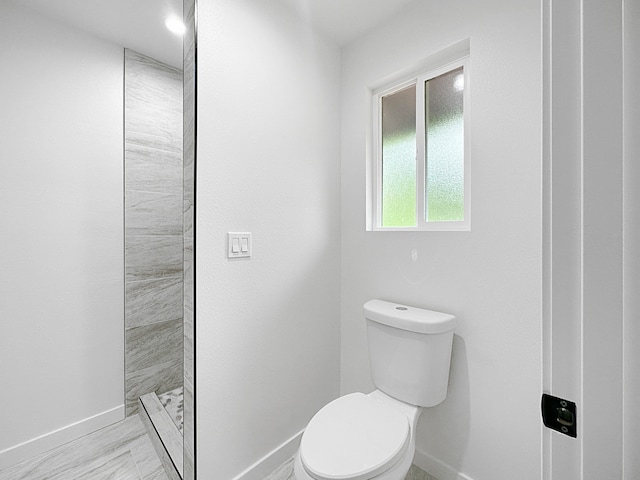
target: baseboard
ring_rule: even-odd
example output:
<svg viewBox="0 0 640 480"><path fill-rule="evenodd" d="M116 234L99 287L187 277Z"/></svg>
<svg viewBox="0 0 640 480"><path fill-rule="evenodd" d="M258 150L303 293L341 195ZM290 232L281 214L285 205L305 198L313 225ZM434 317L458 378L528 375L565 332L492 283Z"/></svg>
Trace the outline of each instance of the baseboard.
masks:
<svg viewBox="0 0 640 480"><path fill-rule="evenodd" d="M235 477L233 480L261 480L265 478L279 466L292 457L297 451L299 447L303 431L302 430L273 450Z"/></svg>
<svg viewBox="0 0 640 480"><path fill-rule="evenodd" d="M432 456L426 453L416 450L414 456L413 463L418 467L439 480L473 480L470 476L459 472L455 469Z"/></svg>
<svg viewBox="0 0 640 480"><path fill-rule="evenodd" d="M0 470L4 469L54 448L113 424L124 419L125 409L123 404L114 408L37 437L4 450L0 451Z"/></svg>

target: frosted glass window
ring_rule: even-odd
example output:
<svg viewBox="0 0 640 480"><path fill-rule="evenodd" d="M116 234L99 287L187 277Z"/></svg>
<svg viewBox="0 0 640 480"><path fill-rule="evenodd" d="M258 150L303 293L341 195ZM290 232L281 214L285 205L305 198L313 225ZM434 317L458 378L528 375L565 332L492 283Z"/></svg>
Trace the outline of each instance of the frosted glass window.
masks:
<svg viewBox="0 0 640 480"><path fill-rule="evenodd" d="M416 225L416 87L413 85L402 90L383 97L382 106L382 227L408 227Z"/></svg>
<svg viewBox="0 0 640 480"><path fill-rule="evenodd" d="M426 182L425 188L426 194L425 210L427 222L464 221L464 112L463 98L464 82L463 67L454 70L429 80L425 84L425 103L426 149L425 160Z"/></svg>
<svg viewBox="0 0 640 480"><path fill-rule="evenodd" d="M370 186L368 230L470 230L469 179L469 156L466 150L469 86L468 57L464 56L446 65L387 86L372 93L374 130L373 166Z"/></svg>

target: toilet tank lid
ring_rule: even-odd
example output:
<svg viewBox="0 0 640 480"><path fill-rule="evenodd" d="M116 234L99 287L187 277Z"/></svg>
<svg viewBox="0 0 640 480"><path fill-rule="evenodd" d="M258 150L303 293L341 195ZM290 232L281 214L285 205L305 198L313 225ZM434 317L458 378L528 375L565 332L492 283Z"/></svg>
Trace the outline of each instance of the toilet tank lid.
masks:
<svg viewBox="0 0 640 480"><path fill-rule="evenodd" d="M456 317L452 315L440 312L375 299L367 302L363 305L363 310L365 318L378 323L405 330L425 334L432 334L443 333L454 329L456 325Z"/></svg>

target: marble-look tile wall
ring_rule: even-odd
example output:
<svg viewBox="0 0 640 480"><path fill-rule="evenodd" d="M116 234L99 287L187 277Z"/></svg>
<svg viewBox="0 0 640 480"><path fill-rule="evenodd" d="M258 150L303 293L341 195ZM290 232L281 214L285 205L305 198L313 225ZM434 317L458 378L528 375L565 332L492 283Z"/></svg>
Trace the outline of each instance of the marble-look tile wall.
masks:
<svg viewBox="0 0 640 480"><path fill-rule="evenodd" d="M187 31L183 38L184 66L184 122L183 131L184 153L184 183L183 223L184 235L184 376L183 444L184 458L183 476L184 480L195 480L194 450L195 446L194 365L194 241L193 225L195 184L195 141L196 115L195 94L196 42L195 19L195 0L183 0L183 16Z"/></svg>
<svg viewBox="0 0 640 480"><path fill-rule="evenodd" d="M183 238L182 81L182 71L127 49L125 53L125 384L127 416L137 412L137 400L139 396L151 392L162 393L183 385Z"/></svg>

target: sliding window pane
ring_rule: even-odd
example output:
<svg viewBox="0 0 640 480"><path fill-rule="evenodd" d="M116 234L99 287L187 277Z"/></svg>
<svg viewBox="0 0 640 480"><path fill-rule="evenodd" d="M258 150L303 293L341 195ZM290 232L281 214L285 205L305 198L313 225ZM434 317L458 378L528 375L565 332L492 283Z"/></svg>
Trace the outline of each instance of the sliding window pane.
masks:
<svg viewBox="0 0 640 480"><path fill-rule="evenodd" d="M454 70L425 82L426 164L426 196L425 203L426 221L431 222L464 221L464 142L463 101L464 80L463 67Z"/></svg>
<svg viewBox="0 0 640 480"><path fill-rule="evenodd" d="M382 97L382 227L416 227L416 87L413 85L407 88L389 95Z"/></svg>

